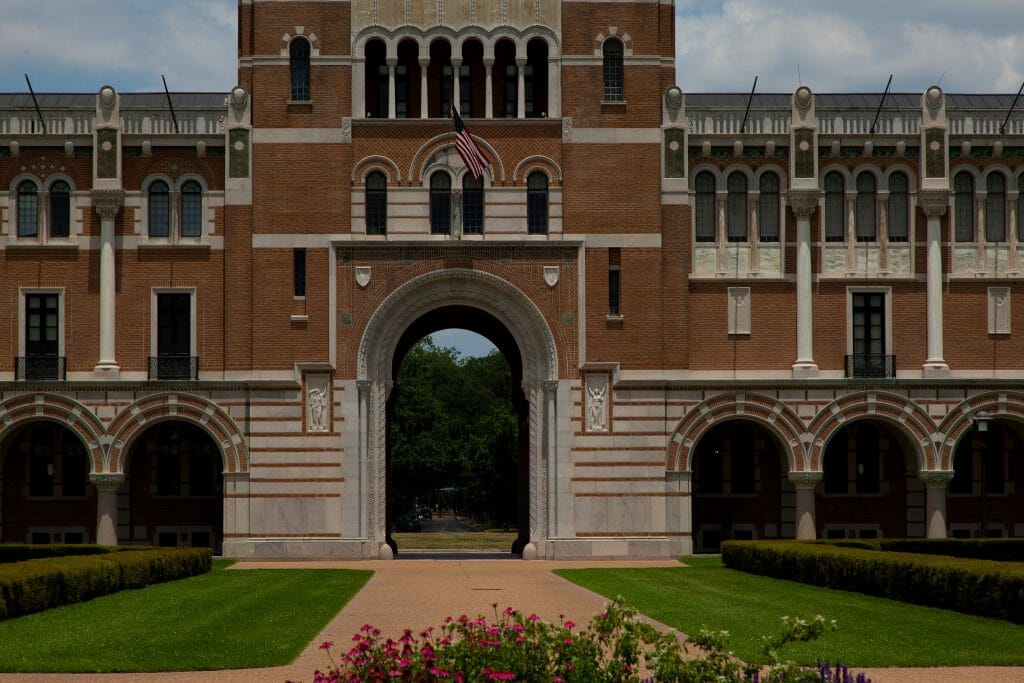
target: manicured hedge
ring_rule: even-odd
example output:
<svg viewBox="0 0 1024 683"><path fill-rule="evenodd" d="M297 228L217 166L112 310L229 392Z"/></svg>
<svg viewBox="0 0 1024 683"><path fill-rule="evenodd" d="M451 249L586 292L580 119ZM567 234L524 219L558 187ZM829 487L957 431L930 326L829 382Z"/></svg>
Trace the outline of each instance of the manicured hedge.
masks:
<svg viewBox="0 0 1024 683"><path fill-rule="evenodd" d="M116 551L119 548L96 545L71 544L0 544L0 564L24 561L34 559L75 555L91 555L102 554Z"/></svg>
<svg viewBox="0 0 1024 683"><path fill-rule="evenodd" d="M820 544L826 544L841 547L852 547L888 551L950 556L955 557L981 559L1008 562L1024 562L1024 538L956 539L949 538L945 539L862 539L819 540L814 542Z"/></svg>
<svg viewBox="0 0 1024 683"><path fill-rule="evenodd" d="M1024 564L855 548L810 542L784 541L729 541L722 544L722 561L728 567L743 571L837 589L854 591L902 601L1024 623Z"/></svg>
<svg viewBox="0 0 1024 683"><path fill-rule="evenodd" d="M133 549L133 552L108 552L99 554L44 558L0 565L0 619L15 617L131 588L137 588L204 573L212 567L212 555L209 549Z"/></svg>

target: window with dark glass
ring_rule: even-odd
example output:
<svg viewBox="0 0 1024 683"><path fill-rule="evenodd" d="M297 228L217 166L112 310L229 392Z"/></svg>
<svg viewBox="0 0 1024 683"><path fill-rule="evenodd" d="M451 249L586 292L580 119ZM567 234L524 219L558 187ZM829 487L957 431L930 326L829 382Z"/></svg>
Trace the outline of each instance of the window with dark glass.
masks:
<svg viewBox="0 0 1024 683"><path fill-rule="evenodd" d="M890 242L906 242L909 238L909 184L907 174L900 172L896 172L889 177L889 193L887 201L888 235Z"/></svg>
<svg viewBox="0 0 1024 683"><path fill-rule="evenodd" d="M994 172L989 174L986 185L985 230L985 237L987 242L1001 242L1006 241L1006 184L1005 177L1000 173Z"/></svg>
<svg viewBox="0 0 1024 683"><path fill-rule="evenodd" d="M467 118L475 115L472 104L473 100L472 75L471 65L463 63L459 68L460 99L459 108L460 117Z"/></svg>
<svg viewBox="0 0 1024 683"><path fill-rule="evenodd" d="M150 237L168 237L169 233L170 201L168 184L159 180L151 183L148 189L148 225Z"/></svg>
<svg viewBox="0 0 1024 683"><path fill-rule="evenodd" d="M67 182L59 181L51 185L49 201L49 236L53 238L62 238L70 236L70 187Z"/></svg>
<svg viewBox="0 0 1024 683"><path fill-rule="evenodd" d="M885 294L878 292L864 292L852 294L852 349L854 357L854 370L856 376L869 377L887 377L885 306Z"/></svg>
<svg viewBox="0 0 1024 683"><path fill-rule="evenodd" d="M184 358L191 356L191 293L159 293L157 297L157 356L165 358Z"/></svg>
<svg viewBox="0 0 1024 683"><path fill-rule="evenodd" d="M384 42L378 39L367 41L365 52L366 59L365 100L367 109L366 114L368 118L387 118L389 111L389 92L390 88L389 79L389 70L386 60L386 48Z"/></svg>
<svg viewBox="0 0 1024 683"><path fill-rule="evenodd" d="M293 297L304 297L306 294L306 250L303 248L295 248L293 251Z"/></svg>
<svg viewBox="0 0 1024 683"><path fill-rule="evenodd" d="M197 181L188 181L182 186L181 197L181 237L201 237L202 229L202 188Z"/></svg>
<svg viewBox="0 0 1024 683"><path fill-rule="evenodd" d="M384 235L387 231L387 179L384 173L377 171L369 173L366 179L366 233L373 235Z"/></svg>
<svg viewBox="0 0 1024 683"><path fill-rule="evenodd" d="M861 242L868 242L877 240L877 184L874 174L863 172L857 176L856 185L857 189L856 206L856 241Z"/></svg>
<svg viewBox="0 0 1024 683"><path fill-rule="evenodd" d="M453 66L449 63L442 65L442 72L440 86L440 107L437 115L441 118L450 117L453 106L453 91L454 73Z"/></svg>
<svg viewBox="0 0 1024 683"><path fill-rule="evenodd" d="M516 64L512 63L505 66L505 82L504 86L505 96L504 109L506 118L514 118L518 116L518 68Z"/></svg>
<svg viewBox="0 0 1024 683"><path fill-rule="evenodd" d="M432 234L450 234L451 226L451 178L446 172L436 172L430 178L430 218Z"/></svg>
<svg viewBox="0 0 1024 683"><path fill-rule="evenodd" d="M954 179L954 222L955 242L973 242L975 238L974 179L969 173L961 172Z"/></svg>
<svg viewBox="0 0 1024 683"><path fill-rule="evenodd" d="M609 248L609 255L608 286L608 315L615 316L620 315L621 259L621 252L619 248Z"/></svg>
<svg viewBox="0 0 1024 683"><path fill-rule="evenodd" d="M548 109L548 45L543 39L532 39L527 46L527 60L525 76L525 94L526 116L530 118L543 117L547 115Z"/></svg>
<svg viewBox="0 0 1024 683"><path fill-rule="evenodd" d="M541 171L533 171L527 178L527 211L528 234L546 234L548 230L548 206L549 202L548 193L548 177Z"/></svg>
<svg viewBox="0 0 1024 683"><path fill-rule="evenodd" d="M395 69L396 93L396 118L405 118L409 117L408 105L409 97L409 87L408 70L407 66L399 64Z"/></svg>
<svg viewBox="0 0 1024 683"><path fill-rule="evenodd" d="M844 435L840 434L834 437L828 444L823 460L823 476L824 492L828 494L848 494L848 459L847 444Z"/></svg>
<svg viewBox="0 0 1024 683"><path fill-rule="evenodd" d="M289 48L290 60L291 88L291 100L302 102L310 100L310 61L311 47L309 41L303 38L296 38L291 43Z"/></svg>
<svg viewBox="0 0 1024 683"><path fill-rule="evenodd" d="M55 293L30 293L25 295L25 354L29 361L30 365L39 365L38 359L55 358L59 355L59 295ZM45 369L38 366L37 371Z"/></svg>
<svg viewBox="0 0 1024 683"><path fill-rule="evenodd" d="M841 242L845 240L845 226L844 197L845 191L843 177L837 172L831 172L826 175L824 182L825 196L824 210L825 228L825 242Z"/></svg>
<svg viewBox="0 0 1024 683"><path fill-rule="evenodd" d="M759 188L758 211L759 241L764 242L778 242L780 238L780 185L778 176L773 173L765 173L760 179Z"/></svg>
<svg viewBox="0 0 1024 683"><path fill-rule="evenodd" d="M467 174L463 178L463 193L462 197L463 207L463 234L483 234L484 202L484 190L483 177L473 178Z"/></svg>
<svg viewBox="0 0 1024 683"><path fill-rule="evenodd" d="M618 102L624 100L623 81L623 60L624 50L622 42L613 38L605 41L603 45L604 102Z"/></svg>
<svg viewBox="0 0 1024 683"><path fill-rule="evenodd" d="M705 171L697 174L695 178L695 238L697 242L714 242L716 238L715 181L711 173Z"/></svg>
<svg viewBox="0 0 1024 683"><path fill-rule="evenodd" d="M27 180L20 183L17 190L17 236L22 237L38 237L38 186L32 181Z"/></svg>
<svg viewBox="0 0 1024 683"><path fill-rule="evenodd" d="M862 494L877 494L880 490L880 438L878 429L872 424L861 424L857 429L856 464L856 492Z"/></svg>
<svg viewBox="0 0 1024 683"><path fill-rule="evenodd" d="M746 176L738 172L734 172L728 176L727 183L727 241L732 242L743 242L748 240L747 181Z"/></svg>

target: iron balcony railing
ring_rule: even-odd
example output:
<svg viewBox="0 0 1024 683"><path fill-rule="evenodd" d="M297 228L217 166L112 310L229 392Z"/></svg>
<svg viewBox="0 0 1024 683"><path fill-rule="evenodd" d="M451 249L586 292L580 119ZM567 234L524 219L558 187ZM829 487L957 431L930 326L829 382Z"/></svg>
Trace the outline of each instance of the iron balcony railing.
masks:
<svg viewBox="0 0 1024 683"><path fill-rule="evenodd" d="M845 377L850 378L877 378L892 379L896 377L896 356L885 354L854 354L845 356Z"/></svg>
<svg viewBox="0 0 1024 683"><path fill-rule="evenodd" d="M15 381L64 381L66 377L66 358L62 356L24 356L15 358Z"/></svg>
<svg viewBox="0 0 1024 683"><path fill-rule="evenodd" d="M148 380L174 380L197 381L199 369L199 357L191 356L181 356L162 355L149 357L148 362Z"/></svg>

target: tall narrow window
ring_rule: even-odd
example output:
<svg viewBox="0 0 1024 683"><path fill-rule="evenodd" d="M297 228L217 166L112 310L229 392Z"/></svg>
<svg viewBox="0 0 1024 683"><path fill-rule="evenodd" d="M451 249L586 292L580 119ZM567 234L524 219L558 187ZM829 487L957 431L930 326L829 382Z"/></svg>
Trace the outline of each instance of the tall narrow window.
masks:
<svg viewBox="0 0 1024 683"><path fill-rule="evenodd" d="M969 173L961 172L954 178L954 198L955 242L973 242L975 238L974 182L973 178Z"/></svg>
<svg viewBox="0 0 1024 683"><path fill-rule="evenodd" d="M621 282L620 278L621 266L621 253L619 248L609 248L609 255L608 286L608 315L613 316L620 316L620 290Z"/></svg>
<svg viewBox="0 0 1024 683"><path fill-rule="evenodd" d="M188 293L157 293L157 337L156 344L157 356L150 360L150 379L171 380L197 379L198 366L192 362L192 295Z"/></svg>
<svg viewBox="0 0 1024 683"><path fill-rule="evenodd" d="M985 232L986 242L1006 242L1006 183L1005 178L1001 173L993 172L988 175L986 187Z"/></svg>
<svg viewBox="0 0 1024 683"><path fill-rule="evenodd" d="M773 173L766 173L760 177L759 188L758 211L759 241L764 242L778 242L780 238L780 185L778 176Z"/></svg>
<svg viewBox="0 0 1024 683"><path fill-rule="evenodd" d="M442 66L442 71L440 87L440 105L438 117L443 118L449 117L453 106L453 83L454 73L452 65L449 63Z"/></svg>
<svg viewBox="0 0 1024 683"><path fill-rule="evenodd" d="M714 242L716 238L715 183L714 178L710 172L705 171L697 174L695 181L695 238L697 242Z"/></svg>
<svg viewBox="0 0 1024 683"><path fill-rule="evenodd" d="M459 106L460 117L467 118L475 115L472 105L473 100L472 75L471 65L467 64L462 64L459 68L460 99Z"/></svg>
<svg viewBox="0 0 1024 683"><path fill-rule="evenodd" d="M622 42L617 39L607 39L603 45L604 102L619 102L624 100L623 81L623 59L624 51Z"/></svg>
<svg viewBox="0 0 1024 683"><path fill-rule="evenodd" d="M17 191L17 233L19 237L38 237L38 188L33 181L26 180L19 184Z"/></svg>
<svg viewBox="0 0 1024 683"><path fill-rule="evenodd" d="M886 331L885 294L876 292L852 294L852 346L853 356L852 377L889 377L891 373L886 356Z"/></svg>
<svg viewBox="0 0 1024 683"><path fill-rule="evenodd" d="M70 187L65 181L59 181L51 185L49 203L49 236L53 238L67 238L70 233Z"/></svg>
<svg viewBox="0 0 1024 683"><path fill-rule="evenodd" d="M366 177L366 233L373 235L384 235L387 231L387 179L384 173L375 170Z"/></svg>
<svg viewBox="0 0 1024 683"><path fill-rule="evenodd" d="M909 183L906 173L896 172L889 177L889 193L887 201L888 229L888 237L891 242L907 242L909 238Z"/></svg>
<svg viewBox="0 0 1024 683"><path fill-rule="evenodd" d="M289 48L291 83L291 101L304 102L310 100L310 59L311 49L309 41L304 38L296 38L291 43Z"/></svg>
<svg viewBox="0 0 1024 683"><path fill-rule="evenodd" d="M513 63L506 66L505 71L505 104L504 109L506 118L516 118L518 115L518 69L517 64Z"/></svg>
<svg viewBox="0 0 1024 683"><path fill-rule="evenodd" d="M148 191L148 231L150 237L169 237L169 220L170 216L169 205L169 186L163 181L157 180L150 184Z"/></svg>
<svg viewBox="0 0 1024 683"><path fill-rule="evenodd" d="M482 176L474 179L467 174L463 178L463 234L483 234L484 203L484 189Z"/></svg>
<svg viewBox="0 0 1024 683"><path fill-rule="evenodd" d="M430 217L432 234L450 234L451 228L451 179L447 173L440 171L433 174L430 179Z"/></svg>
<svg viewBox="0 0 1024 683"><path fill-rule="evenodd" d="M856 238L858 242L868 242L877 240L877 185L875 176L867 172L863 172L858 175L856 183L857 188L856 209Z"/></svg>
<svg viewBox="0 0 1024 683"><path fill-rule="evenodd" d="M741 173L735 172L728 176L727 183L727 238L729 242L743 242L748 240L747 207L747 177Z"/></svg>
<svg viewBox="0 0 1024 683"><path fill-rule="evenodd" d="M548 192L548 178L543 172L533 171L527 178L527 224L529 234L546 234L548 230L549 201Z"/></svg>
<svg viewBox="0 0 1024 683"><path fill-rule="evenodd" d="M200 237L202 232L202 187L197 181L188 181L182 186L181 197L181 237Z"/></svg>
<svg viewBox="0 0 1024 683"><path fill-rule="evenodd" d="M293 297L306 297L306 252L305 248L295 248L293 251Z"/></svg>
<svg viewBox="0 0 1024 683"><path fill-rule="evenodd" d="M525 80L526 92L526 114L527 118L543 117L547 116L548 108L548 44L542 39L535 38L527 44L527 60Z"/></svg>
<svg viewBox="0 0 1024 683"><path fill-rule="evenodd" d="M409 96L408 66L400 64L395 68L396 94L396 118L409 118L408 106Z"/></svg>
<svg viewBox="0 0 1024 683"><path fill-rule="evenodd" d="M63 366L60 357L60 321L59 294L32 293L25 295L25 341L24 345L25 359L24 380L64 380Z"/></svg>
<svg viewBox="0 0 1024 683"><path fill-rule="evenodd" d="M366 64L365 92L366 114L368 118L387 118L389 114L389 93L390 89L389 76L389 70L386 60L386 48L384 42L378 39L374 39L367 42L365 50Z"/></svg>
<svg viewBox="0 0 1024 683"><path fill-rule="evenodd" d="M825 198L824 210L825 218L825 242L841 242L845 240L845 214L844 210L845 196L843 177L837 172L832 171L824 179Z"/></svg>

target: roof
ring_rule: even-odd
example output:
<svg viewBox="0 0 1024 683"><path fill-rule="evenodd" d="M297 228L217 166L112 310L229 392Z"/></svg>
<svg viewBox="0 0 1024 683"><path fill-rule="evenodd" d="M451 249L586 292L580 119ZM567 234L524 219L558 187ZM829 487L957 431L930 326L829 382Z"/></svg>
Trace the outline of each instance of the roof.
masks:
<svg viewBox="0 0 1024 683"><path fill-rule="evenodd" d="M94 109L96 105L96 93L35 93L40 109ZM170 94L173 107L183 109L200 109L219 108L224 106L227 93L174 92ZM167 107L167 95L161 91L148 93L120 93L121 109L158 109ZM0 109L12 109L35 108L30 93L0 93Z"/></svg>
<svg viewBox="0 0 1024 683"><path fill-rule="evenodd" d="M882 93L815 93L815 108L840 110L863 109L877 110L881 101ZM946 108L953 110L976 110L980 109L1009 110L1015 98L1014 94L952 94L946 93ZM686 105L692 108L746 108L750 93L686 93ZM750 107L760 109L790 109L790 93L754 93ZM890 93L885 98L885 108L919 110L921 106L921 93Z"/></svg>

